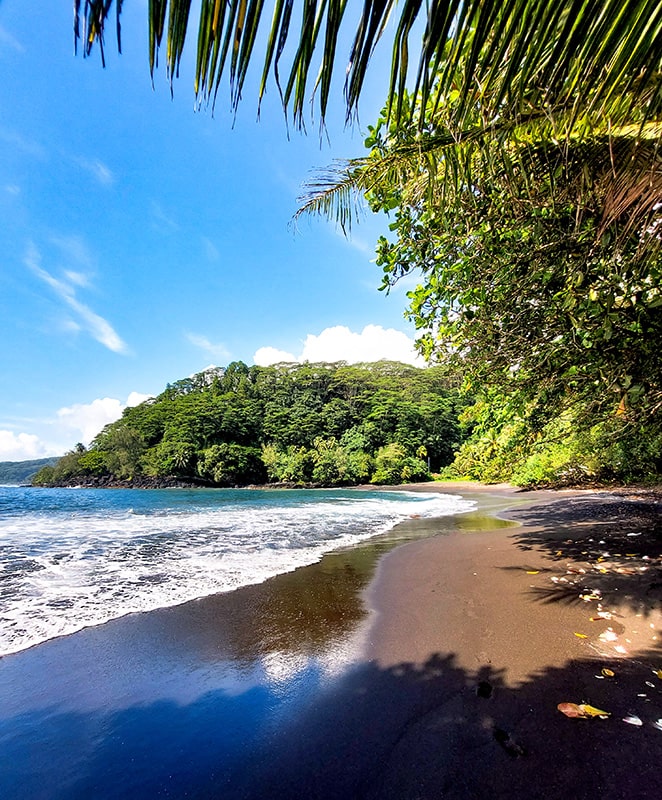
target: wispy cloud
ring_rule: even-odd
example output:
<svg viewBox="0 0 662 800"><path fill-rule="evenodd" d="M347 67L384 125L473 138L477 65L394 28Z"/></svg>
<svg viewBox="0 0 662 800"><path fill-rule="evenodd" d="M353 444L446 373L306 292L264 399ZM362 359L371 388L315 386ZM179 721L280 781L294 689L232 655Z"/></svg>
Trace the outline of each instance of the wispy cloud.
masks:
<svg viewBox="0 0 662 800"><path fill-rule="evenodd" d="M75 281L65 275L64 279L57 278L41 267L41 256L34 244L30 244L24 260L25 265L57 295L60 299L74 314L77 318L76 323L85 330L97 341L110 350L117 353L126 353L128 349L126 344L116 332L110 323L78 299L76 295L76 288L83 285L82 275L73 271Z"/></svg>
<svg viewBox="0 0 662 800"><path fill-rule="evenodd" d="M47 156L47 152L43 146L37 142L26 137L14 130L0 126L0 141L5 143L27 155L44 160Z"/></svg>
<svg viewBox="0 0 662 800"><path fill-rule="evenodd" d="M104 186L109 186L115 183L115 175L108 166L98 159L89 159L75 156L77 157L72 157L72 161L89 174L100 184Z"/></svg>
<svg viewBox="0 0 662 800"><path fill-rule="evenodd" d="M7 30L4 26L0 25L0 48L5 48L12 49L17 52L21 53L25 53L25 48L21 42Z"/></svg>
<svg viewBox="0 0 662 800"><path fill-rule="evenodd" d="M218 249L212 241L203 235L202 239L202 243L205 256L209 261L214 262L218 261L220 257L220 253Z"/></svg>
<svg viewBox="0 0 662 800"><path fill-rule="evenodd" d="M159 203L154 200L151 205L151 211L153 222L153 226L158 230L162 232L171 232L179 230L180 226L177 221L168 214L165 211Z"/></svg>
<svg viewBox="0 0 662 800"><path fill-rule="evenodd" d="M91 270L95 265L95 259L85 241L79 236L74 235L66 236L51 236L49 241L56 246L61 256L67 264L74 264L79 270L84 269ZM73 271L71 274L81 274Z"/></svg>
<svg viewBox="0 0 662 800"><path fill-rule="evenodd" d="M185 335L187 340L196 347L202 350L206 353L219 360L228 359L231 354L225 345L221 343L212 343L206 336L197 334L188 331Z"/></svg>

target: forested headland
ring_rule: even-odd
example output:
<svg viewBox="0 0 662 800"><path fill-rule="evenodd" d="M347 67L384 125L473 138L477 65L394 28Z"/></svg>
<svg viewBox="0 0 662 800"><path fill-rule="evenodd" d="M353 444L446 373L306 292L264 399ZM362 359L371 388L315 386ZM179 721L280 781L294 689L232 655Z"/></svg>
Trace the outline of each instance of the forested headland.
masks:
<svg viewBox="0 0 662 800"><path fill-rule="evenodd" d="M398 363L384 361L372 364L285 364L269 367L249 366L237 361L224 368L213 368L167 386L160 396L125 410L121 419L105 427L87 449L80 444L53 466L42 469L34 479L34 485L157 486L182 483L212 486L238 486L267 483L332 486L366 483L389 484L428 479L431 471L437 471L450 464L463 436L459 415L464 403L443 367L420 369Z"/></svg>
<svg viewBox="0 0 662 800"><path fill-rule="evenodd" d="M124 486L145 487L187 485L228 487L260 484L334 486L398 483L427 480L437 475L447 479L469 478L489 482L509 481L522 486L555 486L621 482L658 482L662 471L662 433L657 418L639 419L635 425L627 414L599 414L589 404L552 402L517 406L516 399L495 390L474 392L461 385L461 372L448 365L420 368L383 360L372 364L282 364L263 368L234 362L225 368L212 368L167 386L159 396L125 410L120 420L106 426L86 449L81 443L54 464L43 467L32 480L35 486Z"/></svg>

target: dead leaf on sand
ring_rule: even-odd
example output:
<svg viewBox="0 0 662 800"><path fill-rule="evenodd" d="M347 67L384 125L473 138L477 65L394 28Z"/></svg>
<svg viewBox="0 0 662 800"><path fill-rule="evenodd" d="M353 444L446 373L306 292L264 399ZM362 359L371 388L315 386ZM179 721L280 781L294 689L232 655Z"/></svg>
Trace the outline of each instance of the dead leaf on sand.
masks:
<svg viewBox="0 0 662 800"><path fill-rule="evenodd" d="M557 704L557 709L570 718L592 718L596 717L603 718L610 716L610 712L599 709L588 704L577 704L569 702L566 702Z"/></svg>

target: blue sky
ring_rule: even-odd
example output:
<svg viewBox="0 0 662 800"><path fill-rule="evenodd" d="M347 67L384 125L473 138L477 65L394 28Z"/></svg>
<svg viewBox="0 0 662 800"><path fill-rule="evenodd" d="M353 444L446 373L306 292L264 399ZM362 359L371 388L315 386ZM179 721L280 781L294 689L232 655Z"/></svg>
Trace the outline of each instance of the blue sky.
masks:
<svg viewBox="0 0 662 800"><path fill-rule="evenodd" d="M249 87L235 123L225 109L228 94L221 94L215 114L194 111L190 42L172 100L164 69L158 72L152 89L147 62L146 0L125 2L122 56L117 55L113 37L107 40L108 67L102 69L97 51L89 60L73 56L71 3L33 0L0 0L0 336L0 460L17 460L61 453L79 441L87 442L128 403L161 391L167 382L234 360L260 364L283 357L312 360L410 358L413 329L402 317L406 301L402 288L387 296L377 290L381 270L372 263L374 245L387 220L368 217L347 240L327 221L304 222L295 233L289 224L301 186L313 169L363 152L361 129L346 131L339 85L329 123L330 144L321 142L314 123L308 136L287 132L273 86L257 124L255 94ZM377 66L360 110L364 127L376 118L385 90L386 70Z"/></svg>

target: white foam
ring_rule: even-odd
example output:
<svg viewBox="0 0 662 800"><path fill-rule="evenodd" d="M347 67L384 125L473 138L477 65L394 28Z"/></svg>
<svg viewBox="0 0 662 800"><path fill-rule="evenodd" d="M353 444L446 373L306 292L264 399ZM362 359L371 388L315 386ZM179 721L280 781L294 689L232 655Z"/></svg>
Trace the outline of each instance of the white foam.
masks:
<svg viewBox="0 0 662 800"><path fill-rule="evenodd" d="M294 493L283 493L283 503L188 504L166 508L95 509L93 505L83 509L0 515L0 620L0 653L5 654L133 612L149 611L259 582L318 560L325 553L383 532L410 515L439 516L470 511L475 505L461 498L443 495L408 495L404 493L325 495L321 492L297 506Z"/></svg>

